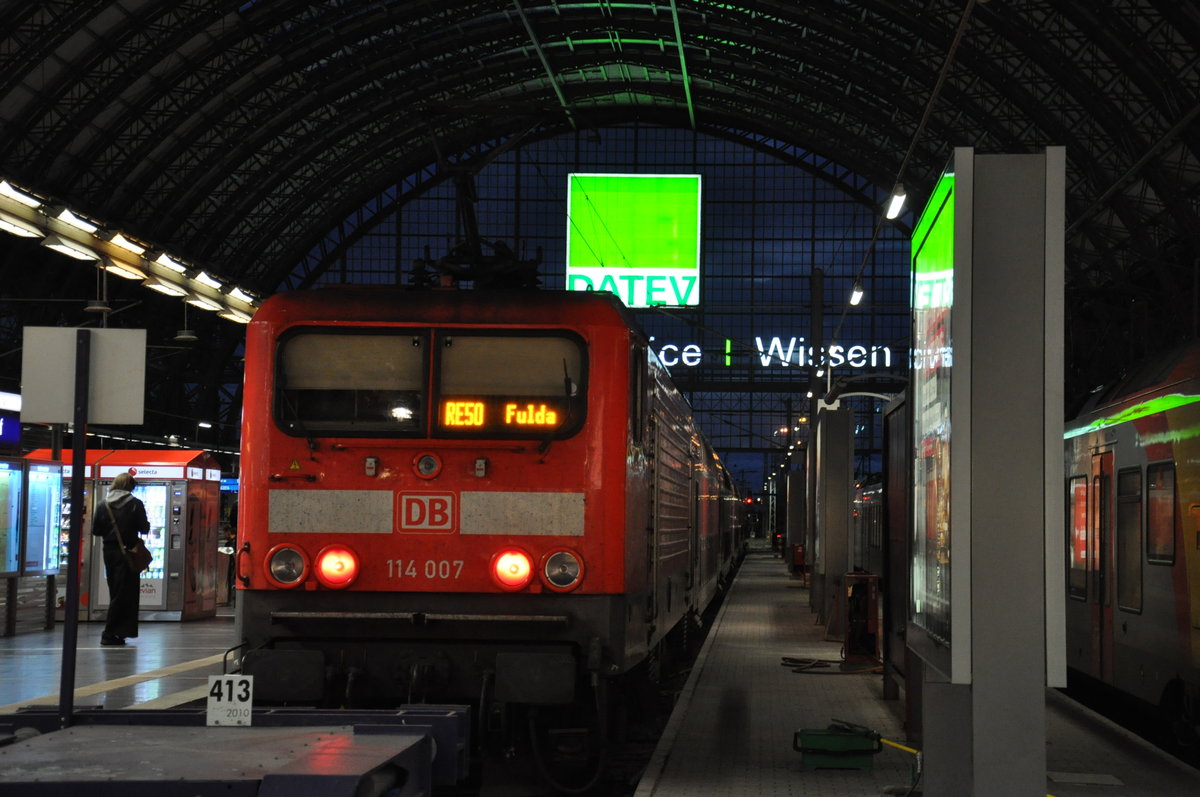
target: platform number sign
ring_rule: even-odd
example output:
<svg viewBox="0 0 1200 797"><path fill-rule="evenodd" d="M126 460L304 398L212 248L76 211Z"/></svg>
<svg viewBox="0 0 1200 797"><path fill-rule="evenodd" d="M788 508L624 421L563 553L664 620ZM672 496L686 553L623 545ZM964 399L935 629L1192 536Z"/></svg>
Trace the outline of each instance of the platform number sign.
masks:
<svg viewBox="0 0 1200 797"><path fill-rule="evenodd" d="M252 715L253 675L213 675L208 678L207 726L251 726Z"/></svg>

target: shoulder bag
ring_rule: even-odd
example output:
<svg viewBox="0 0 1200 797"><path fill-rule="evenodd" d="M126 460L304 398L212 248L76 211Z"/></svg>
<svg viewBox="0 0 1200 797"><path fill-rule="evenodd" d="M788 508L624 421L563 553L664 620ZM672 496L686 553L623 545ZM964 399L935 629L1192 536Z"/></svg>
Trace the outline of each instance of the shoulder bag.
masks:
<svg viewBox="0 0 1200 797"><path fill-rule="evenodd" d="M135 573L140 573L148 569L153 559L152 554L139 537L132 548L126 548L117 520L110 504L106 500L105 505L112 522L119 546L127 561Z"/></svg>

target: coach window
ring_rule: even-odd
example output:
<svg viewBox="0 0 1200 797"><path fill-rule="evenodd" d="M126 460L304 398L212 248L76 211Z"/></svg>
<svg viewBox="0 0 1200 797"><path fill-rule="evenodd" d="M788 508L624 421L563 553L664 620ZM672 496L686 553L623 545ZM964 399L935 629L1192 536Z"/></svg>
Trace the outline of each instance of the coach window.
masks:
<svg viewBox="0 0 1200 797"><path fill-rule="evenodd" d="M1123 610L1140 612L1142 608L1142 492L1140 468L1129 468L1118 471L1117 520L1117 579L1118 605Z"/></svg>
<svg viewBox="0 0 1200 797"><path fill-rule="evenodd" d="M1088 501L1086 476L1076 476L1069 480L1067 505L1069 509L1067 533L1069 570L1068 592L1071 597L1083 600L1087 598L1088 552Z"/></svg>
<svg viewBox="0 0 1200 797"><path fill-rule="evenodd" d="M374 334L366 332L333 333L300 331L281 340L278 356L276 418L281 427L293 435L334 434L342 435L411 436L424 430L424 369L426 347L424 334Z"/></svg>
<svg viewBox="0 0 1200 797"><path fill-rule="evenodd" d="M523 335L457 333L445 330L436 337L438 404L434 427L437 436L514 438L547 440L567 438L580 428L586 411L585 355L582 341L570 334Z"/></svg>
<svg viewBox="0 0 1200 797"><path fill-rule="evenodd" d="M1173 461L1148 465L1147 470L1147 560L1150 564L1173 565L1175 560L1175 466Z"/></svg>
<svg viewBox="0 0 1200 797"><path fill-rule="evenodd" d="M649 387L648 368L648 348L641 344L635 344L632 349L630 391L631 423L632 436L635 443L644 443L644 431L647 424L648 396Z"/></svg>

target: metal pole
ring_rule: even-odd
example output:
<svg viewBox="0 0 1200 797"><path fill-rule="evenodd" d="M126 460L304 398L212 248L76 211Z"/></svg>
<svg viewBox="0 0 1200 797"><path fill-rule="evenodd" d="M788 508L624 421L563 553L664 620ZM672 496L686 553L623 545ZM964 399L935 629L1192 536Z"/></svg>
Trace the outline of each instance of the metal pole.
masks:
<svg viewBox="0 0 1200 797"><path fill-rule="evenodd" d="M81 555L86 456L86 433L90 377L90 352L91 336L89 330L79 329L76 336L73 437L70 525L68 541L68 566L59 709L60 728L69 727L73 721L73 696L75 680L80 584L79 564Z"/></svg>
<svg viewBox="0 0 1200 797"><path fill-rule="evenodd" d="M818 399L823 396L816 373L819 364L823 362L824 332L824 310L825 298L823 269L814 268L810 276L810 330L809 335L812 352L807 371L808 390L812 397L808 399L808 447L806 453L806 468L805 481L806 503L805 507L806 521L805 537L806 567L810 575L810 608L817 610L822 599L823 584L818 577L818 553L823 548L817 543L819 534L817 509L818 483L817 441L820 418L818 410Z"/></svg>

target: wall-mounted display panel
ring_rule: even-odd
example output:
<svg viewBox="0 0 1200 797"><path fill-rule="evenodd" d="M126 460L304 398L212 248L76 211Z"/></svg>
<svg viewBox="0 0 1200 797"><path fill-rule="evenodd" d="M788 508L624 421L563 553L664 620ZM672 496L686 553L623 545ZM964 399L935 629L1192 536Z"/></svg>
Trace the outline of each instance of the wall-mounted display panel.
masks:
<svg viewBox="0 0 1200 797"><path fill-rule="evenodd" d="M569 290L597 290L615 293L628 307L677 306L699 305L700 299L700 238L701 182L700 175L578 174L568 174L568 205L566 262L566 285Z"/></svg>

